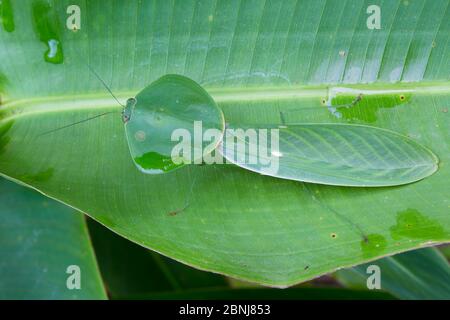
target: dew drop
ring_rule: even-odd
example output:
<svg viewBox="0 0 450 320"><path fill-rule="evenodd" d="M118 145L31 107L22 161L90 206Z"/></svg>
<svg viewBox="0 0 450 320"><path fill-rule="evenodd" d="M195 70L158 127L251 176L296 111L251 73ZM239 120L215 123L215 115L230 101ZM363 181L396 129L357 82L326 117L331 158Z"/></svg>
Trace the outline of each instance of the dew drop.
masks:
<svg viewBox="0 0 450 320"><path fill-rule="evenodd" d="M49 49L47 53L47 57L50 59L51 59L55 58L58 52L58 49L59 41L54 39L50 39L48 42L48 45Z"/></svg>

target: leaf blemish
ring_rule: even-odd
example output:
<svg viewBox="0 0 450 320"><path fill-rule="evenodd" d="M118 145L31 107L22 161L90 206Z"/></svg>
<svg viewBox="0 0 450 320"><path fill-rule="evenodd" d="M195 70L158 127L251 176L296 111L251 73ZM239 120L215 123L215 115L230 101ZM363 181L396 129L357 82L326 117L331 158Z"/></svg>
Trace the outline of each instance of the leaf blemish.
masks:
<svg viewBox="0 0 450 320"><path fill-rule="evenodd" d="M135 133L135 140L141 142L145 141L146 139L146 133L144 131L140 130Z"/></svg>
<svg viewBox="0 0 450 320"><path fill-rule="evenodd" d="M166 214L169 216L176 216L177 214L182 212L189 207L190 204L188 203L186 203L184 207L171 211Z"/></svg>
<svg viewBox="0 0 450 320"><path fill-rule="evenodd" d="M59 32L60 28L58 23L58 19L55 18L57 13L54 7L50 4L44 1L37 1L33 3L32 13L33 15L33 24L34 30L40 41L44 43L47 47L47 49L44 54L44 61L55 64L60 64L64 62L64 57L60 34Z"/></svg>

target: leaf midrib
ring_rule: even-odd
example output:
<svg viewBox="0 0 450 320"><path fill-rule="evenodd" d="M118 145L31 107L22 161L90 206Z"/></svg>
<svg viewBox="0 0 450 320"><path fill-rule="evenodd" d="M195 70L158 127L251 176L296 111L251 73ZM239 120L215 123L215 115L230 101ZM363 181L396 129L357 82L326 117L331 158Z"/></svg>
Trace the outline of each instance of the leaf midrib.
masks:
<svg viewBox="0 0 450 320"><path fill-rule="evenodd" d="M244 88L240 87L208 88L206 89L217 103L227 103L247 101L255 102L260 101L271 101L288 100L317 97L319 99L327 97L329 92L338 88L346 88L358 90L364 90L365 95L386 94L386 95L399 94L403 93L407 91L416 95L450 94L450 82L438 82L418 83L414 82L412 83L380 84L372 84L324 86L301 86L279 87L252 87ZM103 110L114 108L120 110L122 107L106 92L101 93L96 93L73 95L39 97L14 100L10 100L0 106L0 123L26 116L35 115L44 113ZM124 102L129 98L135 96L138 92L126 91L114 92L118 99ZM348 95L355 95L354 91ZM302 109L302 104L298 106ZM2 117L2 113L6 114Z"/></svg>

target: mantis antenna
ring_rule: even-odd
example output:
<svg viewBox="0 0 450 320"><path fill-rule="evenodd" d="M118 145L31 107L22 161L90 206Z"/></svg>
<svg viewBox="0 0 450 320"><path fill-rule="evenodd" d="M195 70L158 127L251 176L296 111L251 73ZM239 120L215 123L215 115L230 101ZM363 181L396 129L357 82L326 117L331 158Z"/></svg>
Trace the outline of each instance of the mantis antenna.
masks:
<svg viewBox="0 0 450 320"><path fill-rule="evenodd" d="M48 134L77 125L103 116L109 114L113 113L117 113L117 111L111 111L103 113L81 120L74 123L44 132L38 135L38 137ZM110 89L104 81L92 67L88 64L86 65L89 69L102 84L105 88L120 106L125 109L125 107L118 99Z"/></svg>
<svg viewBox="0 0 450 320"><path fill-rule="evenodd" d="M105 88L116 101L118 104L124 108L126 107L117 99L117 98L106 84L103 80L92 67L88 64L87 65L89 69L97 78L102 84Z"/></svg>

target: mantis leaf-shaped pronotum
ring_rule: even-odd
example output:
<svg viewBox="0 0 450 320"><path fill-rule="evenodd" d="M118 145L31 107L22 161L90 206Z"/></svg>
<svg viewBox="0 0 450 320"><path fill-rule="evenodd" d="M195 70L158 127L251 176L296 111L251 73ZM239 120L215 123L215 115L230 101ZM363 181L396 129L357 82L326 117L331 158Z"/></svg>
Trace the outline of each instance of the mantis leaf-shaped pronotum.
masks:
<svg viewBox="0 0 450 320"><path fill-rule="evenodd" d="M132 158L138 168L145 173L161 173L170 171L189 163L202 163L203 156L212 152L217 146L220 140L212 144L208 141L203 141L202 131L213 130L222 136L225 126L223 113L210 96L203 88L191 79L177 75L166 75L155 81L137 94L135 98L128 99L123 115L123 120L128 144ZM181 146L184 152L177 152L176 148L180 146L184 141L185 145ZM198 126L202 126L200 131L195 129L196 121Z"/></svg>

